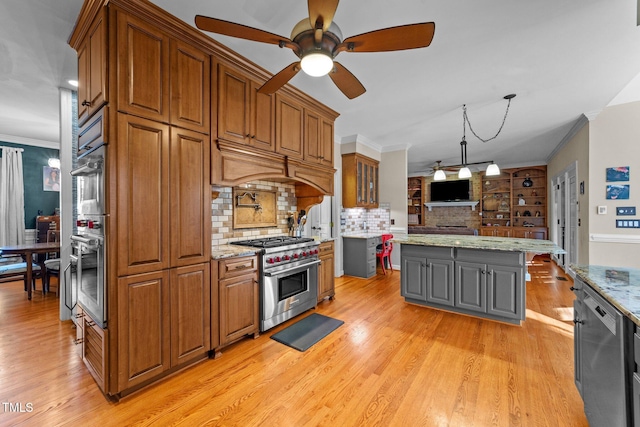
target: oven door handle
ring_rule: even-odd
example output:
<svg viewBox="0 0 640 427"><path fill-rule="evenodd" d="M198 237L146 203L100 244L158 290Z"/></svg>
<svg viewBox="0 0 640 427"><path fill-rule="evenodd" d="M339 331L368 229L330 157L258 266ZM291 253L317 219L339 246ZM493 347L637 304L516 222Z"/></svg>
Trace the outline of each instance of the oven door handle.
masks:
<svg viewBox="0 0 640 427"><path fill-rule="evenodd" d="M316 261L309 262L289 269L281 270L272 273L270 272L266 272L265 271L264 276L268 277L279 276L285 274L293 273L302 271L306 270L310 266L319 264L322 262L319 260L314 260Z"/></svg>
<svg viewBox="0 0 640 427"><path fill-rule="evenodd" d="M94 246L99 244L100 243L98 239L91 239L76 235L71 235L70 237L72 241L75 241L89 245L93 245Z"/></svg>

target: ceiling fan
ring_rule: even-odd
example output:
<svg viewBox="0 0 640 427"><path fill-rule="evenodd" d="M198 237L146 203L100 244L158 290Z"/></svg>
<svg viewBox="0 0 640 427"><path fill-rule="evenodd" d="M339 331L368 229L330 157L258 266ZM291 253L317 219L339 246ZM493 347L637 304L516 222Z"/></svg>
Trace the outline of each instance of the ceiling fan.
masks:
<svg viewBox="0 0 640 427"><path fill-rule="evenodd" d="M286 67L275 75L257 91L266 94L274 93L298 73L301 69L312 76L321 76L328 74L336 86L350 99L356 98L367 90L354 75L334 59L340 52L382 52L420 48L429 46L433 38L435 27L434 22L412 24L380 29L343 39L339 27L332 21L340 0L308 0L309 17L302 20L292 29L291 39L251 27L201 15L195 16L195 23L198 29L219 34L286 47L290 48L300 59Z"/></svg>

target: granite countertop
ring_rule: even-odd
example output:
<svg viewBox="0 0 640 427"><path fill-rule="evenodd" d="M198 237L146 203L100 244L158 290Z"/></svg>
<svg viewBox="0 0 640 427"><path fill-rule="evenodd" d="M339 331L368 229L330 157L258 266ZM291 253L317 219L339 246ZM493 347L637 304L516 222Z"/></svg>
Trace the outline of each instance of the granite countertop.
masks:
<svg viewBox="0 0 640 427"><path fill-rule="evenodd" d="M366 231L368 232L362 231L364 232L355 232L342 235L343 238L359 238L364 239L381 237L384 234L392 234L390 233L375 231L377 232L370 231Z"/></svg>
<svg viewBox="0 0 640 427"><path fill-rule="evenodd" d="M240 256L249 256L257 254L263 250L260 248L255 248L244 246L238 245L228 244L226 245L220 245L212 247L212 253L211 255L212 259L220 259L233 257Z"/></svg>
<svg viewBox="0 0 640 427"><path fill-rule="evenodd" d="M592 265L571 265L571 269L575 271L577 276L593 288L604 298L632 320L636 325L640 326L640 269L620 267L612 267Z"/></svg>
<svg viewBox="0 0 640 427"><path fill-rule="evenodd" d="M462 235L410 234L396 234L392 240L395 243L413 245L447 247L474 249L479 249L514 252L526 252L538 254L561 254L566 252L551 241L534 239Z"/></svg>

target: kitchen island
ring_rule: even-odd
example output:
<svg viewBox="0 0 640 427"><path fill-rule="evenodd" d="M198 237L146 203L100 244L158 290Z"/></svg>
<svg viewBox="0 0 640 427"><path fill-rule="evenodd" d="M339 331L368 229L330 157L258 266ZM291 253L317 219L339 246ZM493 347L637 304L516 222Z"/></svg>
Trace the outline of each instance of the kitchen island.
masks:
<svg viewBox="0 0 640 427"><path fill-rule="evenodd" d="M392 241L401 245L401 293L406 302L519 325L525 318L525 286L527 275L526 261L537 254L562 254L563 250L552 242L546 240L457 235L396 235Z"/></svg>

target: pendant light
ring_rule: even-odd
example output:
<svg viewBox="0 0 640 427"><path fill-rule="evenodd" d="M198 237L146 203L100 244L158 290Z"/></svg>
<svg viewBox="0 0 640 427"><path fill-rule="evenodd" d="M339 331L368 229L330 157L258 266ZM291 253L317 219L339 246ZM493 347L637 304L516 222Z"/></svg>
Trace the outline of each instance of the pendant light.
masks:
<svg viewBox="0 0 640 427"><path fill-rule="evenodd" d="M435 168L434 181L442 181L446 180L446 175L444 171L441 167L440 165L441 161L437 161L437 165Z"/></svg>

